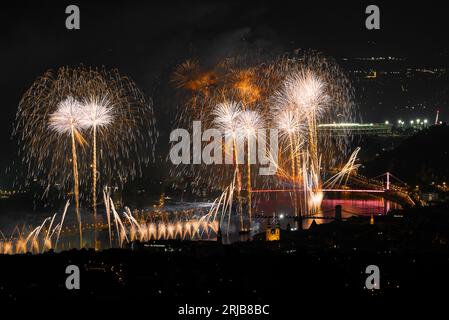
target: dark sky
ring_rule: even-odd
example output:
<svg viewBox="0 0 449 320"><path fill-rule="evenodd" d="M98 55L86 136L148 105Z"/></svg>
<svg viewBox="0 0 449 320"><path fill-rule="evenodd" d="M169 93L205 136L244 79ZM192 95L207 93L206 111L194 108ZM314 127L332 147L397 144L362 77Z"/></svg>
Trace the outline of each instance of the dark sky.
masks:
<svg viewBox="0 0 449 320"><path fill-rule="evenodd" d="M330 4L322 1L213 1L209 0L199 1L34 1L17 1L13 4L2 3L0 18L1 49L0 54L1 74L0 79L2 116L0 120L0 139L5 155L1 156L0 169L7 165L14 150L9 139L16 108L21 96L35 78L48 69L54 69L66 65L104 66L118 69L135 80L142 90L149 95L157 94L157 89L166 85L167 73L178 63L193 55L206 59L260 47L277 52L289 51L295 48L313 48L335 57L349 57L379 55L390 55L403 56L418 63L433 64L447 63L448 52L447 35L447 16L444 3L420 2L398 2L334 1ZM369 31L365 28L365 7L370 4L378 4L381 12L381 30ZM65 25L65 7L70 4L79 5L81 12L81 30L66 30ZM161 115L160 126L162 130L169 127L164 121L170 111L156 105L156 112Z"/></svg>

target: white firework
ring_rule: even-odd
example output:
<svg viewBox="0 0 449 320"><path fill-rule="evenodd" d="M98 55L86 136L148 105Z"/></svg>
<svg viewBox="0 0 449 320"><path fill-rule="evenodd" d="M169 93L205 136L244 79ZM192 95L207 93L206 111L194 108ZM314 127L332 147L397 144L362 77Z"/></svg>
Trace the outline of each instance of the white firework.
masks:
<svg viewBox="0 0 449 320"><path fill-rule="evenodd" d="M80 119L81 107L81 103L73 97L69 96L58 104L56 111L50 114L49 119L49 123L48 125L50 129L62 135L65 134L71 134L73 129L78 130L81 126Z"/></svg>
<svg viewBox="0 0 449 320"><path fill-rule="evenodd" d="M233 134L236 132L238 124L237 121L241 113L242 113L241 108L241 103L234 101L224 102L216 105L211 114L214 116L213 124L219 129L225 132L225 134Z"/></svg>
<svg viewBox="0 0 449 320"><path fill-rule="evenodd" d="M277 95L278 108L293 110L299 113L312 114L318 115L323 112L325 107L329 104L330 98L326 92L326 85L316 74L309 70L301 71L288 75L285 80L281 91Z"/></svg>
<svg viewBox="0 0 449 320"><path fill-rule="evenodd" d="M251 137L256 137L258 130L263 128L265 124L263 117L256 111L251 110L247 110L240 113L237 119L238 134L240 138L248 139Z"/></svg>
<svg viewBox="0 0 449 320"><path fill-rule="evenodd" d="M83 129L96 128L106 127L110 125L114 120L114 107L111 101L108 96L90 96L84 100L80 110L80 115L79 120L80 124Z"/></svg>
<svg viewBox="0 0 449 320"><path fill-rule="evenodd" d="M278 129L282 138L287 138L292 135L299 134L303 132L305 128L305 122L298 114L293 111L287 109L280 111L276 111L272 113L274 120L275 127Z"/></svg>

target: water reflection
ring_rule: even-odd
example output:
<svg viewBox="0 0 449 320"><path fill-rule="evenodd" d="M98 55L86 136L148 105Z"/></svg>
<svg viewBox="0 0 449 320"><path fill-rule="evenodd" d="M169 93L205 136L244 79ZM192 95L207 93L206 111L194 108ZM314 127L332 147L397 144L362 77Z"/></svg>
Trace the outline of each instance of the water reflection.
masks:
<svg viewBox="0 0 449 320"><path fill-rule="evenodd" d="M132 217L136 219L136 225L132 224L130 219L124 221L126 232L119 235L126 236L128 240L166 240L216 240L219 228L225 243L250 240L258 234L264 233L268 225L278 223L282 229L293 228L297 227L295 219L290 194L277 194L276 197L261 197L254 201L255 206L253 211L255 215L250 232L244 233L240 232L240 222L237 214L234 210L231 215L219 223L219 220L206 221L201 219L214 204L208 201L175 201L169 198L162 207L156 206L154 199L149 198L147 203L143 202L132 208ZM401 208L399 204L378 196L365 194L327 193L321 204L321 209L315 216L306 218L302 222L302 228L307 229L314 220L317 224L330 222L335 216L335 207L339 204L342 208L342 218L344 219L354 216L384 215L393 209ZM82 213L84 218L85 247L95 247L99 249L110 248L108 226L104 210L99 210L99 219L97 227L100 231L98 237L99 241L95 245L93 235L94 226L90 209L84 209ZM59 250L77 247L78 236L75 217L74 213L70 210L62 232ZM26 223L15 218L15 227L11 234L20 234L25 228ZM112 237L113 247L120 246L123 240L113 232ZM248 225L249 221L245 220L243 225ZM121 207L119 213L125 210Z"/></svg>

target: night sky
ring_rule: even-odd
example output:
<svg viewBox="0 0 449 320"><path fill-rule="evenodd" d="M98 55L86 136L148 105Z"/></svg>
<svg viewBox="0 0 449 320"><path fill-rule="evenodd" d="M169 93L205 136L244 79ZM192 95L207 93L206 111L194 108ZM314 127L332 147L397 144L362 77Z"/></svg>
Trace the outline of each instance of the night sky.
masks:
<svg viewBox="0 0 449 320"><path fill-rule="evenodd" d="M388 3L359 1L329 4L318 1L168 1L60 1L18 1L13 4L2 3L0 14L0 28L2 47L0 52L2 107L3 114L0 120L0 142L3 147L0 168L2 173L14 158L15 149L10 137L14 117L20 98L36 78L48 69L56 69L61 66L102 66L119 69L121 73L130 76L148 96L153 96L160 130L167 131L170 126L171 112L176 103L164 100L174 94L168 82L168 75L175 65L192 56L199 57L201 61L212 61L216 58L257 49L263 49L275 53L281 53L298 48L310 48L320 50L326 55L337 58L367 56L402 56L417 65L447 67L448 55L447 30L447 15L444 3L434 4L428 1L418 4L413 1ZM365 28L365 7L370 4L378 4L381 12L381 30L370 31ZM65 7L70 4L79 5L81 13L81 30L66 30L65 25Z"/></svg>

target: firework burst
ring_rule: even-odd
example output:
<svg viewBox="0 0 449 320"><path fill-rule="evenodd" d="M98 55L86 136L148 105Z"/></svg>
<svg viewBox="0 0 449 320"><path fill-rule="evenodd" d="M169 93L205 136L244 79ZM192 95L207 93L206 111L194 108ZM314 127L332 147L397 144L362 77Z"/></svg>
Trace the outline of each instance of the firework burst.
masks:
<svg viewBox="0 0 449 320"><path fill-rule="evenodd" d="M302 119L298 114L293 111L286 109L288 110L277 111L273 112L274 120L274 127L278 129L280 133L281 138L287 139L293 135L303 132L305 127L304 119Z"/></svg>
<svg viewBox="0 0 449 320"><path fill-rule="evenodd" d="M61 135L67 134L71 134L75 129L77 133L79 129L81 129L80 117L81 103L72 97L68 96L58 104L56 111L49 115L49 128L54 131Z"/></svg>
<svg viewBox="0 0 449 320"><path fill-rule="evenodd" d="M265 122L265 128L275 128L279 130L280 140L279 160L275 160L279 176L260 177L254 176L254 182L268 188L283 187L288 180L298 192L295 211L299 214L309 213L308 203L317 208L322 181L328 170L346 160L351 139L349 133L334 137L328 132L319 130L319 123L351 122L354 117L353 89L348 79L335 62L316 52L299 50L293 54L287 54L277 57L268 57L258 52L224 59L206 70L196 59L194 67L191 63L182 64L175 72L174 77L185 80L198 78L200 74L214 74L214 81L204 86L207 90L192 90L190 85L176 86L190 91L200 105L201 111L191 107L191 98L186 99L184 104L181 104L176 123L177 127L190 128L192 119L201 120L202 128L219 128L241 140L246 141L248 136L254 137L257 126L253 122L256 115ZM171 173L175 178L189 177L193 192L199 192L202 187L224 190L237 174L235 190L239 190L239 173L243 171L251 172L251 166L245 170L229 170L229 166L198 165L194 166L182 165L172 168ZM306 190L301 201L299 190ZM190 75L187 79L179 75ZM178 82L188 84L190 80ZM253 171L260 164L254 164ZM313 197L313 201L303 197Z"/></svg>
<svg viewBox="0 0 449 320"><path fill-rule="evenodd" d="M43 195L55 194L60 198L65 197L65 190L72 189L71 171L68 163L73 162L73 157L68 157L72 152L73 143L68 139L61 139L60 135L71 129L67 121L73 121L74 137L78 145L84 145L77 153L77 169L79 180L79 196L81 200L96 197L96 190L92 190L90 182L121 188L130 179L140 176L143 168L154 158L155 145L158 137L152 105L152 101L147 99L132 80L119 74L117 70L108 71L82 67L76 68L62 67L57 72L49 71L37 79L26 92L19 104L13 136L19 142L19 155L25 167L25 176L19 176L18 184L27 188L32 182L39 184L45 191ZM92 134L92 142L84 143L83 136ZM71 109L66 106L62 107L61 101L66 105L72 105ZM92 161L100 170L93 168ZM70 103L75 100L80 103Z"/></svg>
<svg viewBox="0 0 449 320"><path fill-rule="evenodd" d="M302 70L289 75L288 75L284 81L281 93L281 105L284 104L286 109L292 109L296 112L300 113L320 115L328 104L330 99L326 92L326 84L315 73L310 70Z"/></svg>
<svg viewBox="0 0 449 320"><path fill-rule="evenodd" d="M79 120L80 126L84 129L100 128L104 128L109 126L113 123L114 119L115 107L111 99L107 96L90 96L84 100L80 109L79 114Z"/></svg>
<svg viewBox="0 0 449 320"><path fill-rule="evenodd" d="M240 102L232 101L225 101L227 102L220 103L213 109L211 113L214 118L213 123L217 128L223 130L227 134L235 134L238 126L237 121L239 117L242 112L242 105Z"/></svg>

